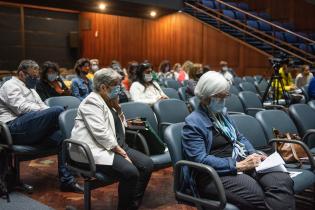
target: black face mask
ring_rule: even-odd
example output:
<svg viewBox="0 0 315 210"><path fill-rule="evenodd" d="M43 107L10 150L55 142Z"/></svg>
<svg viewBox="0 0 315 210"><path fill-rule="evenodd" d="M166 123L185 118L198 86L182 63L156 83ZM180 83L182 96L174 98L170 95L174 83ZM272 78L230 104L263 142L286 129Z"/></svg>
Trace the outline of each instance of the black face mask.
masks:
<svg viewBox="0 0 315 210"><path fill-rule="evenodd" d="M26 87L31 88L29 89L34 89L36 86L38 79L37 77L33 77L29 75L25 78L25 83Z"/></svg>
<svg viewBox="0 0 315 210"><path fill-rule="evenodd" d="M204 73L200 73L196 74L196 77L199 79L203 74Z"/></svg>

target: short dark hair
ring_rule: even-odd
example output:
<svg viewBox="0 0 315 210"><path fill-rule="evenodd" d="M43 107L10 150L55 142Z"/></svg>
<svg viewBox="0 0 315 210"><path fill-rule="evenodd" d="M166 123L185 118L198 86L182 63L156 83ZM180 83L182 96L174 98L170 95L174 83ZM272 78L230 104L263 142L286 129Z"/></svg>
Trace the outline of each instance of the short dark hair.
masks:
<svg viewBox="0 0 315 210"><path fill-rule="evenodd" d="M57 72L58 75L60 75L60 72L58 64L50 61L47 61L43 63L41 70L40 79L43 80L47 80L47 73L49 69L53 69L56 73Z"/></svg>
<svg viewBox="0 0 315 210"><path fill-rule="evenodd" d="M91 65L90 60L86 58L80 58L80 59L76 61L74 68L75 71L77 75L80 75L80 70L87 62L90 66Z"/></svg>
<svg viewBox="0 0 315 210"><path fill-rule="evenodd" d="M20 71L26 71L30 68L40 69L39 68L39 66L35 61L31 60L22 60L19 65L17 70L18 74Z"/></svg>

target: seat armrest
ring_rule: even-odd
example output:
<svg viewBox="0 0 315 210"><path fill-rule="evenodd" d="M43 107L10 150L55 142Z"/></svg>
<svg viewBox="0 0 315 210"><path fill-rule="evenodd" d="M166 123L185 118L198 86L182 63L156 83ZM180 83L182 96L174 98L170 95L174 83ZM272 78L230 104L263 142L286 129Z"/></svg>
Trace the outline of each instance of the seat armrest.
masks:
<svg viewBox="0 0 315 210"><path fill-rule="evenodd" d="M246 114L242 112L238 112L228 111L227 113L230 115L238 114L242 115L246 115Z"/></svg>
<svg viewBox="0 0 315 210"><path fill-rule="evenodd" d="M0 135L4 138L4 142L1 142L5 144L6 144L9 149L12 149L13 143L12 137L9 129L7 125L5 124L7 123L1 122L0 123Z"/></svg>
<svg viewBox="0 0 315 210"><path fill-rule="evenodd" d="M277 109L282 110L286 112L287 112L287 108L285 106L281 105L278 105L273 104L269 105L264 105L262 106L266 109Z"/></svg>
<svg viewBox="0 0 315 210"><path fill-rule="evenodd" d="M188 202L193 203L197 206L208 207L206 208L215 209L224 209L224 206L225 208L227 202L223 185L216 171L211 167L207 165L193 162L192 161L180 160L175 164L174 183L174 189L176 197L183 200ZM207 173L214 183L216 188L219 201L202 198L195 197L191 195L189 195L180 191L180 178L181 170L183 166L186 166L193 169L198 171Z"/></svg>
<svg viewBox="0 0 315 210"><path fill-rule="evenodd" d="M246 108L246 111L263 111L266 109L262 108Z"/></svg>
<svg viewBox="0 0 315 210"><path fill-rule="evenodd" d="M302 139L303 142L307 145L309 145L309 141L308 137L313 134L315 134L315 129L308 129L304 135Z"/></svg>
<svg viewBox="0 0 315 210"><path fill-rule="evenodd" d="M315 169L315 161L312 154L307 145L303 142L298 140L286 139L279 139L273 138L275 139L271 139L268 144L274 144L275 149L276 147L276 144L274 143L291 143L300 145L306 154L309 160L309 162L311 166L312 171L314 171ZM276 149L274 150L277 151Z"/></svg>
<svg viewBox="0 0 315 210"><path fill-rule="evenodd" d="M96 167L94 159L92 155L92 153L89 147L86 143L79 141L78 141L71 139L67 139L63 141L62 146L62 152L65 158L65 163L67 167L87 177L91 178L95 176L96 171ZM83 154L86 158L87 163L81 163L77 161L71 159L70 155L69 146L73 144L81 149L80 150L85 154ZM79 165L83 165L83 164L88 166L89 168L90 169L85 169L81 166ZM76 165L72 164L72 162L78 163Z"/></svg>
<svg viewBox="0 0 315 210"><path fill-rule="evenodd" d="M131 134L135 136L135 138L138 138L142 146L144 151L143 150L144 154L145 154L149 156L150 154L149 148L145 138L142 134L137 131L129 130L128 129L124 132Z"/></svg>
<svg viewBox="0 0 315 210"><path fill-rule="evenodd" d="M164 136L162 135L163 133L162 134L163 128L168 127L168 126L173 124L174 123L166 122L162 122L158 124L159 134L160 136Z"/></svg>

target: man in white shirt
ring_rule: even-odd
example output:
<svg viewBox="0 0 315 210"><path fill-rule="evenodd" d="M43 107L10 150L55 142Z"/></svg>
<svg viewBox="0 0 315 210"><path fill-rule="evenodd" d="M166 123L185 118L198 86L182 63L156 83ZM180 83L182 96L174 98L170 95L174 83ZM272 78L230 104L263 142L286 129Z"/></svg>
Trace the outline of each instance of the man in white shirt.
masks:
<svg viewBox="0 0 315 210"><path fill-rule="evenodd" d="M72 174L66 169L61 152L61 145L63 138L58 128L58 118L60 113L64 111L64 107L48 107L41 99L34 89L38 80L39 70L39 66L35 61L29 60L23 60L20 64L17 71L17 76L4 83L0 90L0 121L6 123L10 131L14 144L19 145L28 145L37 144L45 141L59 147L60 151L58 155L58 164L60 183L60 187L62 191L68 191L81 192L83 188L77 184Z"/></svg>
<svg viewBox="0 0 315 210"><path fill-rule="evenodd" d="M221 68L220 72L229 83L232 84L234 79L233 71L232 69L228 67L228 63L225 61L221 61L220 64Z"/></svg>
<svg viewBox="0 0 315 210"><path fill-rule="evenodd" d="M313 76L311 72L310 71L310 67L307 65L303 65L301 71L302 69L301 73L300 73L296 76L295 83L296 87L298 88L302 88L304 86L309 84L311 79L313 78Z"/></svg>

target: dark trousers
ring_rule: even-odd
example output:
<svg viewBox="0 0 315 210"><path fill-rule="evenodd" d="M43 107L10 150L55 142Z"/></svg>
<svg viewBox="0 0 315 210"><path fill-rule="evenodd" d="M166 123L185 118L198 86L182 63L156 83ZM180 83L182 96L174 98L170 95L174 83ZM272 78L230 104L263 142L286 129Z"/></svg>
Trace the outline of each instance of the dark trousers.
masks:
<svg viewBox="0 0 315 210"><path fill-rule="evenodd" d="M47 143L47 145L56 146L59 148L58 159L58 166L59 176L61 184L69 184L73 182L74 178L64 164L64 158L62 154L61 148L61 144L64 139L58 127L58 120L60 113L64 111L64 108L60 107L52 107L45 110L32 112L27 113L20 116L7 124L11 133L14 144L21 145L32 145L42 143Z"/></svg>
<svg viewBox="0 0 315 210"><path fill-rule="evenodd" d="M97 170L111 177L118 178L119 182L118 193L119 197L118 208L120 210L130 210L137 209L140 205L146 188L152 173L153 167L153 163L151 159L147 156L125 145L124 149L128 155L132 162L131 163L118 154L115 154L113 164L112 166L102 165L97 165Z"/></svg>
<svg viewBox="0 0 315 210"><path fill-rule="evenodd" d="M254 209L295 210L295 203L293 187L294 182L287 173L277 172L271 172L273 173L259 174L254 173L250 175L245 174L222 176L220 178L225 189L227 201L237 206L238 208L247 210ZM214 186L210 179L204 174L200 174L196 181L201 197L216 197L215 193L216 191Z"/></svg>

